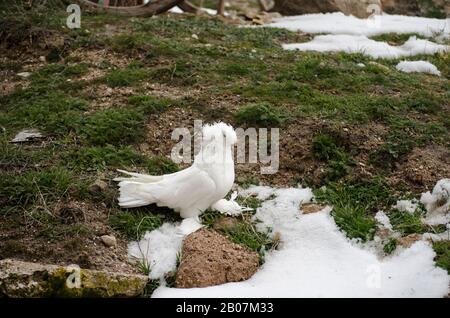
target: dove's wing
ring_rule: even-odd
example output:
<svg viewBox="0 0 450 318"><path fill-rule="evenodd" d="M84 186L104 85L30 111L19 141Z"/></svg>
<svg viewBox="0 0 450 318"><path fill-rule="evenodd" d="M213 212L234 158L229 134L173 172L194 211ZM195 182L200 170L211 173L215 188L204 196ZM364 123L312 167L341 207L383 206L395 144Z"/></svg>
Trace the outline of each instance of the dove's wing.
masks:
<svg viewBox="0 0 450 318"><path fill-rule="evenodd" d="M166 206L182 213L198 211L206 209L210 203L210 197L214 195L216 190L215 182L209 176L206 172L193 165L191 167L175 173L162 176L152 176L127 173L133 176L130 178L118 178L120 190L119 204L123 207L136 207L155 203L159 206Z"/></svg>
<svg viewBox="0 0 450 318"><path fill-rule="evenodd" d="M214 195L216 190L216 185L212 178L204 171L192 165L191 167L174 174L166 175L162 181L156 183L154 189L155 197L160 204L176 210L181 210L198 205L203 205L199 202L208 201L208 198ZM206 209L209 205L200 208Z"/></svg>

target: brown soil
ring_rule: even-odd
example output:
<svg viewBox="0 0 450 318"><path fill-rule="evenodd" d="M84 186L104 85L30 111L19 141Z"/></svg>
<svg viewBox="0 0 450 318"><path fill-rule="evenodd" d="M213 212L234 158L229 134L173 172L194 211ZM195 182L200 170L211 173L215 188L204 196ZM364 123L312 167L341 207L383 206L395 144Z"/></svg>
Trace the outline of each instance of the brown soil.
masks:
<svg viewBox="0 0 450 318"><path fill-rule="evenodd" d="M59 203L52 211L40 211L40 213L47 213L54 222L45 224L40 222L32 211L24 211L22 216L18 216L14 219L7 222L0 222L0 259L11 258L35 262L43 262L51 264L65 265L76 264L83 268L102 270L116 272L137 273L137 269L128 263L127 254L127 241L115 232L107 225L108 209L101 204L95 205L72 201ZM114 247L105 247L100 238L104 234L115 235L118 244ZM46 210L44 205L41 210Z"/></svg>
<svg viewBox="0 0 450 318"><path fill-rule="evenodd" d="M436 145L432 145L424 148L415 148L406 158L402 163L397 165L397 168L391 176L389 181L394 185L405 185L414 192L422 192L426 189L431 190L439 179L447 178L450 174L450 148Z"/></svg>
<svg viewBox="0 0 450 318"><path fill-rule="evenodd" d="M223 235L203 228L189 235L184 242L182 252L182 260L177 272L176 281L177 288L187 288L204 287L218 285L230 282L235 282L249 279L257 270L259 266L259 261L258 254L241 245L233 243Z"/></svg>

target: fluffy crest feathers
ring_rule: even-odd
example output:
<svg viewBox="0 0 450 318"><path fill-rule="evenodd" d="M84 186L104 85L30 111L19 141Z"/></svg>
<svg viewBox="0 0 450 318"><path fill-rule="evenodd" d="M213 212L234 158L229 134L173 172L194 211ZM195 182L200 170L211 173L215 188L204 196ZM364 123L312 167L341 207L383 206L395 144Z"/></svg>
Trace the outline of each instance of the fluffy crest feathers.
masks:
<svg viewBox="0 0 450 318"><path fill-rule="evenodd" d="M202 131L203 142L206 143L213 141L222 141L224 138L230 146L237 142L237 136L232 126L222 122L218 122L220 123L215 123L211 125L207 124L204 125Z"/></svg>

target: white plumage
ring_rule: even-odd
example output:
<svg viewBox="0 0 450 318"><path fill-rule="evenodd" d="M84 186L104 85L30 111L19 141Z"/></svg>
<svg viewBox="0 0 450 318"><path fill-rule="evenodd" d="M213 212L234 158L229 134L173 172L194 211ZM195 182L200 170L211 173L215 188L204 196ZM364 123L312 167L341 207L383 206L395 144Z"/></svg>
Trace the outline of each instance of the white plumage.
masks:
<svg viewBox="0 0 450 318"><path fill-rule="evenodd" d="M119 181L120 192L119 203L120 207L129 208L143 206L155 203L159 206L165 206L173 209L180 214L182 218L196 217L215 203L225 197L232 187L235 178L232 148L238 139L232 127L224 123L218 123L211 125L205 125L202 130L202 143L201 150L195 157L192 166L176 173L159 176L153 176L119 170L132 177L126 178L116 178L115 181Z"/></svg>

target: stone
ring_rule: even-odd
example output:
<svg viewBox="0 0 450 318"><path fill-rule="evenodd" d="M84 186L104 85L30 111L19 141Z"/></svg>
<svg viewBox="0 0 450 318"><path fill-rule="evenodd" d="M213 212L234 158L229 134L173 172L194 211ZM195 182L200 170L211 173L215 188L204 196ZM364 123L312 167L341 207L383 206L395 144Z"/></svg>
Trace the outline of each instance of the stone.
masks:
<svg viewBox="0 0 450 318"><path fill-rule="evenodd" d="M246 247L232 242L227 238L217 232L203 228L187 236L183 244L182 253L182 259L176 275L176 288L189 288L204 287L218 285L230 282L236 282L249 279L257 270L259 266L259 257L257 253L250 250Z"/></svg>
<svg viewBox="0 0 450 318"><path fill-rule="evenodd" d="M213 227L216 230L220 230L227 231L232 230L238 226L239 222L236 218L228 217L220 217L214 222Z"/></svg>
<svg viewBox="0 0 450 318"><path fill-rule="evenodd" d="M113 247L116 246L117 242L115 236L109 235L104 235L100 237L100 238L105 246L109 247Z"/></svg>
<svg viewBox="0 0 450 318"><path fill-rule="evenodd" d="M35 129L26 129L21 131L14 137L15 138L9 142L13 143L31 142L33 141L44 138L44 137L41 132Z"/></svg>
<svg viewBox="0 0 450 318"><path fill-rule="evenodd" d="M97 179L94 183L89 186L89 192L92 194L96 194L104 192L108 187L108 184L104 181L100 179Z"/></svg>
<svg viewBox="0 0 450 318"><path fill-rule="evenodd" d="M19 72L21 73L17 73L17 76L24 78L27 78L31 76L31 73L29 72Z"/></svg>
<svg viewBox="0 0 450 318"><path fill-rule="evenodd" d="M63 266L34 263L10 259L0 260L0 297L4 296L16 298L19 297L135 297L142 294L148 281L148 276L135 274L117 273L96 270L80 269L77 265Z"/></svg>
<svg viewBox="0 0 450 318"><path fill-rule="evenodd" d="M303 214L307 214L316 213L324 209L326 207L315 203L306 203L301 205L301 212L302 210Z"/></svg>
<svg viewBox="0 0 450 318"><path fill-rule="evenodd" d="M386 72L390 72L391 70L390 68L382 64L378 63L374 61L370 61L368 64L375 66L381 69Z"/></svg>

